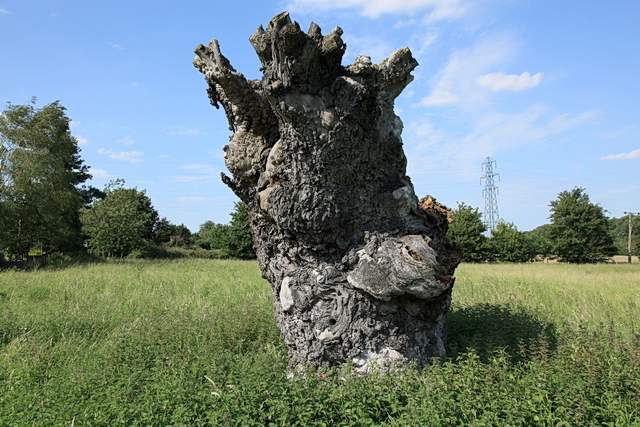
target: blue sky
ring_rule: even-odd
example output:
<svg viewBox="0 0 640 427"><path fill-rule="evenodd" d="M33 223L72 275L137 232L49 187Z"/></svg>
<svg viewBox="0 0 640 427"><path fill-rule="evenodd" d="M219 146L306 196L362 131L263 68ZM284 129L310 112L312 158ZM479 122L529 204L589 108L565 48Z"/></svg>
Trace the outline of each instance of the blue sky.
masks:
<svg viewBox="0 0 640 427"><path fill-rule="evenodd" d="M342 65L349 65L361 52L377 63L399 48L409 46L419 63L414 80L396 102L396 112L404 122L403 138L409 163L408 170L420 198L428 194L452 208L460 201L484 211L481 164L487 156L496 160L499 215L526 231L548 222L549 204L561 191L584 186L592 201L601 205L613 217L623 217L623 211L640 212L640 2L636 0L393 0L177 1L147 0L0 0L0 103L23 104L36 95L39 107L59 99L72 120L72 134L79 139L83 158L94 174L93 185L101 188L111 179L124 178L127 186L146 190L160 214L174 223L185 223L193 232L207 220L226 224L236 198L218 177L225 170L221 148L231 135L223 111L209 106L204 78L192 65L194 47L215 37L235 68L251 79L260 77L260 65L248 39L259 25L265 26L273 16L287 9L305 31L313 20L327 33L336 26L342 27L348 48Z"/></svg>

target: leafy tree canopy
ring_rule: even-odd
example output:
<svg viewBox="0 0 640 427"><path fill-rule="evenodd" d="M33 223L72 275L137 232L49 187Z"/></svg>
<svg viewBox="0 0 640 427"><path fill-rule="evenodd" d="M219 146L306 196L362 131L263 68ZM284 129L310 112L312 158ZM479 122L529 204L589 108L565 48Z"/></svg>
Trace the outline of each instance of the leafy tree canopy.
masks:
<svg viewBox="0 0 640 427"><path fill-rule="evenodd" d="M484 234L487 230L486 226L482 221L482 215L478 209L459 202L457 208L452 210L452 215L453 221L449 226L447 235L449 239L460 244L463 252L463 260L466 262L481 262L487 259L486 237Z"/></svg>
<svg viewBox="0 0 640 427"><path fill-rule="evenodd" d="M25 105L15 105L8 103L6 108L0 115L0 216L3 226L0 232L0 248L18 256L23 256L36 247L46 250L70 249L82 244L79 212L82 206L90 202L92 198L101 195L95 188L82 186L91 176L81 157L77 140L70 133L70 119L66 116L64 107L57 101L38 109L35 98Z"/></svg>
<svg viewBox="0 0 640 427"><path fill-rule="evenodd" d="M511 222L500 221L497 225L495 229L491 231L491 237L488 241L488 245L493 256L499 261L512 262L527 262L533 259L537 254L534 246L525 233L519 231L515 225Z"/></svg>
<svg viewBox="0 0 640 427"><path fill-rule="evenodd" d="M549 238L552 242L552 251L563 261L574 263L590 263L602 261L615 254L616 250L610 233L608 220L604 213L603 208L596 204L591 203L585 189L576 187L572 190L559 193L558 198L550 203L551 209L551 225L548 232Z"/></svg>
<svg viewBox="0 0 640 427"><path fill-rule="evenodd" d="M154 241L154 231L157 227L159 216L145 192L132 188L124 188L124 180L111 181L105 191L106 195L104 199L95 201L90 207L82 212L81 218L87 246L91 251L102 256L125 256L137 249L142 249Z"/></svg>
<svg viewBox="0 0 640 427"><path fill-rule="evenodd" d="M614 244L618 255L627 255L628 248L629 228L629 215L618 218L611 218L609 221L609 229L614 240ZM632 215L632 254L636 255L640 254L640 215Z"/></svg>
<svg viewBox="0 0 640 427"><path fill-rule="evenodd" d="M253 247L252 238L249 226L248 214L245 205L241 202L236 202L231 216L231 220L229 224L217 224L211 221L207 221L200 226L200 229L195 239L195 243L201 247L207 249L215 250L219 252L220 257L227 258L250 259L255 259L256 255Z"/></svg>
<svg viewBox="0 0 640 427"><path fill-rule="evenodd" d="M548 257L555 254L552 253L552 243L549 239L549 230L551 226L550 224L544 224L530 231L524 232L532 248L536 255L540 255L544 257Z"/></svg>
<svg viewBox="0 0 640 427"><path fill-rule="evenodd" d="M176 225L171 223L170 221L163 217L155 223L154 234L154 242L159 245L176 246L187 246L190 242L191 232L184 224Z"/></svg>

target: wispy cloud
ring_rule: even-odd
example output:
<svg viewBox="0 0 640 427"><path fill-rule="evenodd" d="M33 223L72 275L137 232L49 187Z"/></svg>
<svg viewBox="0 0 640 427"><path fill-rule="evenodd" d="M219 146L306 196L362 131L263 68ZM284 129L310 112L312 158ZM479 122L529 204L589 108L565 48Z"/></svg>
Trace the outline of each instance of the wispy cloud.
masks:
<svg viewBox="0 0 640 427"><path fill-rule="evenodd" d="M11 15L12 13L4 9L0 9L0 15Z"/></svg>
<svg viewBox="0 0 640 427"><path fill-rule="evenodd" d="M424 164L440 165L455 164L458 169L469 168L488 156L492 156L499 151L508 151L523 147L535 147L565 132L594 121L599 117L600 113L594 109L574 114L551 114L545 106L538 104L516 113L502 113L494 112L479 115L466 124L462 124L454 133L431 122L425 117L408 124L406 134L408 157L413 160L411 174L424 173Z"/></svg>
<svg viewBox="0 0 640 427"><path fill-rule="evenodd" d="M129 146L134 144L136 142L135 141L131 136L127 135L117 141L117 145L118 144L122 146Z"/></svg>
<svg viewBox="0 0 640 427"><path fill-rule="evenodd" d="M637 149L626 153L622 153L605 156L599 159L602 160L623 160L640 159L640 149Z"/></svg>
<svg viewBox="0 0 640 427"><path fill-rule="evenodd" d="M126 49L125 48L115 43L108 43L109 46L114 49L122 51Z"/></svg>
<svg viewBox="0 0 640 427"><path fill-rule="evenodd" d="M109 179L113 177L113 175L112 175L105 170L103 169L98 169L90 168L90 173L93 177L95 179Z"/></svg>
<svg viewBox="0 0 640 427"><path fill-rule="evenodd" d="M97 152L102 155L107 155L111 158L116 160L127 161L133 163L138 163L144 161L140 157L143 153L143 152L136 151L118 152L114 152L110 149L108 150L101 148Z"/></svg>
<svg viewBox="0 0 640 427"><path fill-rule="evenodd" d="M372 18L376 18L384 14L410 14L427 11L427 15L431 21L436 21L448 19L454 19L464 15L467 9L466 2L459 0L397 0L393 1L385 0L290 0L286 8L294 12L325 11L339 9L355 9L362 15Z"/></svg>
<svg viewBox="0 0 640 427"><path fill-rule="evenodd" d="M169 181L176 182L180 182L184 183L202 180L204 178L203 176L187 175L174 175L169 178Z"/></svg>
<svg viewBox="0 0 640 427"><path fill-rule="evenodd" d="M170 181L181 182L190 182L202 180L211 180L217 173L216 169L212 165L206 164L182 164L179 169L188 170L190 173L183 175L175 175L171 176Z"/></svg>
<svg viewBox="0 0 640 427"><path fill-rule="evenodd" d="M70 120L69 125L72 130L76 131L77 129L81 128L81 122L76 120ZM81 136L75 135L74 135L79 145L87 145L89 142L89 140Z"/></svg>
<svg viewBox="0 0 640 427"><path fill-rule="evenodd" d="M492 153L499 149L512 149L525 144L531 144L542 141L546 138L556 135L596 119L599 115L598 111L590 110L577 114L571 114L549 115L547 109L541 105L534 105L519 113L492 113L482 116L475 124L473 130L461 141L464 146L465 154L476 153L476 157L481 158L487 155L483 153Z"/></svg>
<svg viewBox="0 0 640 427"><path fill-rule="evenodd" d="M184 136L193 135L197 135L201 132L199 128L190 128L183 126L172 126L163 129L167 134L171 135Z"/></svg>
<svg viewBox="0 0 640 427"><path fill-rule="evenodd" d="M524 72L521 74L507 74L500 72L496 72L494 73L485 74L476 78L475 81L478 86L494 91L508 90L509 91L519 91L535 87L541 82L544 73L537 73L532 76L529 72Z"/></svg>
<svg viewBox="0 0 640 427"><path fill-rule="evenodd" d="M517 51L517 44L514 38L508 33L498 33L486 37L470 47L454 51L450 56L446 64L436 76L432 89L431 94L421 100L421 105L428 107L447 104L459 103L465 106L477 105L485 99L487 93L476 84L477 77L500 65L514 56Z"/></svg>
<svg viewBox="0 0 640 427"><path fill-rule="evenodd" d="M89 144L89 140L81 136L75 136L76 139L79 145L85 145Z"/></svg>

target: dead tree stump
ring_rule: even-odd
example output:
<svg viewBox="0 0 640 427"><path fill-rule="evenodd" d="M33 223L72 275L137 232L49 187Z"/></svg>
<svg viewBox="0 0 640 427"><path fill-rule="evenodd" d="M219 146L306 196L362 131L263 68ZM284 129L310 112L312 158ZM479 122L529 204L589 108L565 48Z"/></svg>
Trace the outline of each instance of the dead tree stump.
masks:
<svg viewBox="0 0 640 427"><path fill-rule="evenodd" d="M224 107L233 135L224 149L226 164L233 177L222 176L223 181L247 204L254 243L263 277L272 284L275 318L289 351L291 368L313 365L335 366L350 361L360 370L397 361L415 361L421 366L445 352L446 320L454 280L453 273L461 257L459 249L446 239L447 209L430 198L419 202L407 173L401 138L402 122L393 112L394 100L413 78L410 73L418 64L407 47L399 50L377 65L363 54L347 67L340 65L345 49L339 26L324 36L314 22L305 35L286 11L272 19L265 30L260 26L250 38L262 64L263 79L247 81L221 53L217 40L197 47L194 64L206 77L211 104Z"/></svg>

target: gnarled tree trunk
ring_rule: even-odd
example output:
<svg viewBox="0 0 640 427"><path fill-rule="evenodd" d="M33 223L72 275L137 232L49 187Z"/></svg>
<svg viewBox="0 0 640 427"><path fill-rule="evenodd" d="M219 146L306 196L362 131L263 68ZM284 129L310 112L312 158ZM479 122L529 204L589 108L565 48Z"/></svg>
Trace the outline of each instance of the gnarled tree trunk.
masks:
<svg viewBox="0 0 640 427"><path fill-rule="evenodd" d="M197 47L194 64L206 77L213 106L223 105L233 132L229 145L224 147L226 164L233 177L221 177L247 206L254 242L262 274L272 285L275 317L290 353L290 367L319 364L332 366L349 361L364 371L375 363L415 360L420 366L428 363L429 357L444 355L446 313L450 304L454 270L460 259L459 250L446 239L447 210L430 198L418 201L406 170L406 161L400 136L403 124L393 111L394 100L412 79L410 73L417 65L408 48L401 49L379 64L372 64L369 57L360 55L353 64L343 68L341 61L346 47L339 27L324 36L314 22L306 34L284 12L273 19L265 30L261 27L249 38L263 65L263 79L247 81L220 52L217 40Z"/></svg>

